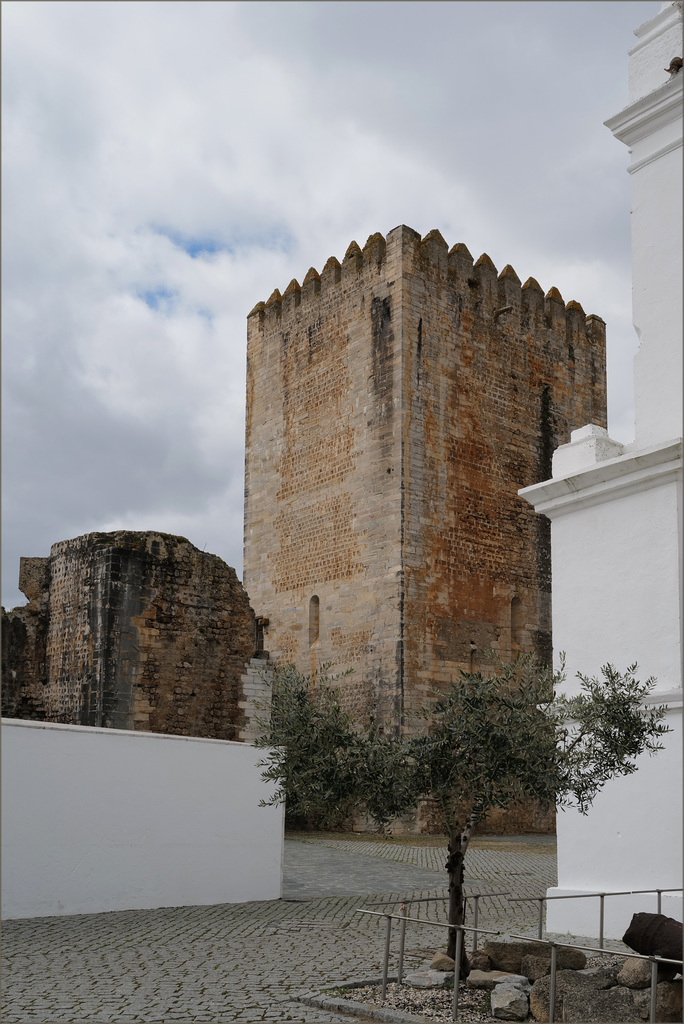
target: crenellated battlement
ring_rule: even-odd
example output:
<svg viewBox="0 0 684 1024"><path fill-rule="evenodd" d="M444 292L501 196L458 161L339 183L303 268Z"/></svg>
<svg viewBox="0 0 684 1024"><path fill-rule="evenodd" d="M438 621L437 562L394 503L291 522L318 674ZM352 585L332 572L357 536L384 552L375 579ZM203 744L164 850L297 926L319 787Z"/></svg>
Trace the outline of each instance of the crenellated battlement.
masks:
<svg viewBox="0 0 684 1024"><path fill-rule="evenodd" d="M310 266L301 286L294 278L282 294L277 288L265 302L257 302L247 317L260 330L267 321L311 314L316 304L329 300L336 289L371 285L388 274L393 277L401 259L404 268L416 273L442 277L460 297L459 308L465 306L478 317L491 318L500 329L510 329L512 316L523 315L526 319L544 317L547 328L572 337L576 343L581 343L582 330L587 340L601 340L595 324L589 331L589 321L595 314L586 315L579 301L571 300L566 304L559 290L552 285L545 294L538 280L529 276L523 285L514 267L508 263L499 273L490 256L485 251L475 261L465 243L457 242L450 250L439 229L433 229L422 237L412 229L402 225L384 236L379 232L369 235L362 249L355 239L351 241L341 261L334 256L329 257L320 273Z"/></svg>
<svg viewBox="0 0 684 1024"><path fill-rule="evenodd" d="M377 232L369 236L362 250L365 264L370 265L380 266L385 257L387 247L385 237L380 233Z"/></svg>
<svg viewBox="0 0 684 1024"><path fill-rule="evenodd" d="M321 275L321 282L327 286L339 284L341 280L341 265L335 256L331 256L326 262Z"/></svg>
<svg viewBox="0 0 684 1024"><path fill-rule="evenodd" d="M306 295L308 290L310 287L311 294L318 294L320 291L320 287L321 277L315 269L316 268L310 267L304 279L302 286L302 289Z"/></svg>

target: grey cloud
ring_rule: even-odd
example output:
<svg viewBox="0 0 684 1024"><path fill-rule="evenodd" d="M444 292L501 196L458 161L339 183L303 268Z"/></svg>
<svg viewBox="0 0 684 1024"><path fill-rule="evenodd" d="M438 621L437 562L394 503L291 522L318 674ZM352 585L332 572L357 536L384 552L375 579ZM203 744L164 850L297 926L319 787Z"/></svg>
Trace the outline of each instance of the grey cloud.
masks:
<svg viewBox="0 0 684 1024"><path fill-rule="evenodd" d="M15 604L19 554L45 554L52 542L110 524L177 531L241 567L245 317L255 303L334 254L340 259L350 241L406 223L423 233L438 226L450 244L464 240L470 248L560 291L608 319L613 420L628 433L631 413L631 356L635 343L629 315L629 199L626 151L601 124L626 103L626 53L635 27L658 11L657 1L629 3L102 3L6 4L3 13L4 550L3 593Z"/></svg>

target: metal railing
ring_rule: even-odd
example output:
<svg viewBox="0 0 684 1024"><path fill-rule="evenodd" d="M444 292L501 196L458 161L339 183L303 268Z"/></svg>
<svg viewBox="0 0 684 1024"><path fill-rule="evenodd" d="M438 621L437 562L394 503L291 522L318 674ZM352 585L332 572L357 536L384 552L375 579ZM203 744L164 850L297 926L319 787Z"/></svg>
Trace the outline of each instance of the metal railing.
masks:
<svg viewBox="0 0 684 1024"><path fill-rule="evenodd" d="M605 956L618 955L627 958L645 960L651 963L650 1022L655 1022L658 969L659 963L682 966L680 961L662 957L657 954L648 955L605 949L603 944L604 900L606 896L658 893L658 913L660 913L662 892L680 892L682 888L669 888L618 892L591 893L568 896L513 898L508 902L539 902L540 909L537 941L550 946L549 1024L554 1024L556 991L557 951L559 947L593 952ZM402 982L406 926L408 922L424 926L443 928L456 931L456 939L452 1020L457 1021L460 972L465 938L464 933L473 933L473 952L477 949L478 934L501 935L502 931L478 929L478 908L480 898L509 895L506 893L479 893L467 897L475 901L474 927L409 918L407 905L415 903L443 902L447 897L440 897L409 899L399 902L400 915L360 907L354 912L385 918L386 928L381 989L381 1003L386 997L391 941L392 921L398 920L401 924L397 978L398 983ZM599 947L571 944L543 938L543 904L552 899L592 898L597 896L601 898ZM532 937L508 933L513 938L528 942L535 941ZM372 906L381 906L387 903L379 903Z"/></svg>
<svg viewBox="0 0 684 1024"><path fill-rule="evenodd" d="M555 1014L556 990L557 948L575 949L597 953L604 956L615 956L617 951L585 945L579 945L557 942L553 940L537 939L551 948L549 994L549 1024L554 1024ZM654 1024L656 1017L658 968L659 963L678 965L681 969L681 962L662 957L656 954L650 956L634 953L628 953L620 951L617 955L622 957L649 961L651 966L650 1008L649 1017L650 1024ZM511 933L512 938L530 941L529 936L516 935Z"/></svg>
<svg viewBox="0 0 684 1024"><path fill-rule="evenodd" d="M478 947L479 900L491 897L509 896L511 894L507 891L492 893L476 893L463 897L463 911L465 916L469 899L474 902L473 919L473 941L472 952L476 951ZM415 903L444 902L448 900L448 895L438 897L405 899L397 903L402 911L407 905ZM401 931L402 936L400 950L399 973L403 964L403 938L405 934L405 925ZM382 906L398 901L393 900L370 904L371 907Z"/></svg>
<svg viewBox="0 0 684 1024"><path fill-rule="evenodd" d="M381 1002L385 1001L388 976L392 921L397 920L401 922L404 930L408 921L415 924L433 927L438 927L456 931L456 942L454 976L454 990L452 1008L452 1019L456 1022L458 1013L458 994L460 982L460 969L463 952L464 932L471 932L475 930L462 925L452 925L447 923L426 921L413 918L409 918L403 906L401 915L393 915L363 908L359 908L354 912L383 917L386 921L386 931L381 990ZM481 930L480 934L501 935L502 931L489 931ZM401 982L401 967L398 973L398 982Z"/></svg>
<svg viewBox="0 0 684 1024"><path fill-rule="evenodd" d="M538 939L542 940L544 920L544 904L550 900L599 898L600 902L599 913L599 948L604 949L605 899L608 896L619 896L657 893L657 913L661 914L662 898L662 893L682 891L681 886L673 888L660 888L654 889L585 893L560 896L528 897L511 898L508 902L535 902L539 903L538 928Z"/></svg>

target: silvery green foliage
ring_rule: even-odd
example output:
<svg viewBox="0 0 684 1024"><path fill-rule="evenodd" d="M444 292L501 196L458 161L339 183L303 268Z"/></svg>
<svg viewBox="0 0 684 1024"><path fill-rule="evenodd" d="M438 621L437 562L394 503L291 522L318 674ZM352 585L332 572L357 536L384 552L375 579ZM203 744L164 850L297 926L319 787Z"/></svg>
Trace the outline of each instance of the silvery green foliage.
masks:
<svg viewBox="0 0 684 1024"><path fill-rule="evenodd" d="M263 731L255 745L269 750L261 764L264 780L276 783L277 788L269 804L286 803L289 814L306 817L313 815L324 826L352 813L359 805L359 767L362 739L353 729L350 717L342 708L337 691L323 669L315 679L301 675L292 665L275 670L269 718L257 719Z"/></svg>
<svg viewBox="0 0 684 1024"><path fill-rule="evenodd" d="M292 666L276 671L270 722L266 722L258 746L267 747L263 777L279 786L271 802L286 801L290 814L314 815L323 826L353 813L365 812L380 823L387 823L429 797L436 803L446 837L465 854L472 829L490 808L503 808L528 800L576 807L584 814L608 779L636 771L636 758L643 752L656 753L662 746L664 708L642 706L655 681L638 682L634 664L623 675L610 665L602 667L602 681L580 676L580 694L570 698L557 693L565 674L540 666L532 655L521 655L512 663L497 662L492 676L464 672L421 713L423 728L417 735L399 738L375 722L363 736L342 707L337 689L324 671L312 679L299 674Z"/></svg>
<svg viewBox="0 0 684 1024"><path fill-rule="evenodd" d="M635 662L622 674L608 663L601 668L602 679L590 678L578 673L581 692L573 697L557 696L547 713L553 722L556 740L556 798L559 805L574 805L584 814L607 781L614 777L631 774L637 770L636 760L642 753L655 754L664 747L659 738L671 730L663 723L666 706L644 706L644 699L655 686L656 680L652 677L642 684L636 677L637 666Z"/></svg>

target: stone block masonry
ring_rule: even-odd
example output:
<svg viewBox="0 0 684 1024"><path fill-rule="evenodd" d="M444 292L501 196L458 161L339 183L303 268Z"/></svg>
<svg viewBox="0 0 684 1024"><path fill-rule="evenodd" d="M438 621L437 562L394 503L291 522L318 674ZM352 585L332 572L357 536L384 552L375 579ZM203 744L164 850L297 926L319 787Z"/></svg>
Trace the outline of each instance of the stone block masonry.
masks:
<svg viewBox="0 0 684 1024"><path fill-rule="evenodd" d="M245 687L255 646L255 619L247 596L234 571L216 556L199 550L183 538L155 532L93 533L53 545L49 558L21 559L20 585L30 604L3 615L3 716L93 726L222 739L251 738L252 699Z"/></svg>
<svg viewBox="0 0 684 1024"><path fill-rule="evenodd" d="M605 323L573 301L566 304L555 287L545 293L532 277L523 285L510 265L499 273L486 253L475 262L463 243L449 249L438 230L422 237L404 225L386 235L373 234L362 249L352 241L341 264L331 256L320 275L315 269L256 306L248 317L244 583L257 615L268 621L263 638L272 660L312 673L331 661L335 671L355 670L338 681L348 707L362 724L373 713L403 732L414 728L416 710L462 668L487 668L484 653L490 647L507 659L517 650L533 650L549 661L551 644L549 524L517 495L518 488L549 476L552 451L585 422L606 425Z"/></svg>

